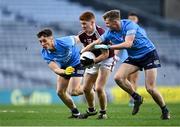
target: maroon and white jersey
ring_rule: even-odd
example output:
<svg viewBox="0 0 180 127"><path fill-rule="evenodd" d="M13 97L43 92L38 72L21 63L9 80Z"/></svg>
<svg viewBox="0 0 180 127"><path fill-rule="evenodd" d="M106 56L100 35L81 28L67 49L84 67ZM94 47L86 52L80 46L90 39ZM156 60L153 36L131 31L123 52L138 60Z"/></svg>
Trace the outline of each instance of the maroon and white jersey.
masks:
<svg viewBox="0 0 180 127"><path fill-rule="evenodd" d="M80 32L79 34L79 38L84 47L86 47L86 46L99 38L100 38L100 36L106 31L104 29L98 26L96 26L96 30L90 35L88 35L84 32ZM101 50L99 49L95 49L91 51L95 54L96 57L100 55L101 54ZM110 49L109 52L109 58L114 56L114 50ZM107 44L107 45L112 43L108 42L103 42L103 44Z"/></svg>

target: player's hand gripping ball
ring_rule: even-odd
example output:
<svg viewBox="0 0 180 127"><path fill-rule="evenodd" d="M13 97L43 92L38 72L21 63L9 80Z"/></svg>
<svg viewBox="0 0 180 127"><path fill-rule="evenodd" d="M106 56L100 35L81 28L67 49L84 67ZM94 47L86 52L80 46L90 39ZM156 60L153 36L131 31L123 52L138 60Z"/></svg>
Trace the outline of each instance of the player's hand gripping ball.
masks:
<svg viewBox="0 0 180 127"><path fill-rule="evenodd" d="M65 73L66 75L70 75L74 73L75 69L71 66L70 66L65 69Z"/></svg>
<svg viewBox="0 0 180 127"><path fill-rule="evenodd" d="M80 61L83 67L90 67L94 65L94 62L95 56L92 52L88 51L84 52L83 52L80 57Z"/></svg>

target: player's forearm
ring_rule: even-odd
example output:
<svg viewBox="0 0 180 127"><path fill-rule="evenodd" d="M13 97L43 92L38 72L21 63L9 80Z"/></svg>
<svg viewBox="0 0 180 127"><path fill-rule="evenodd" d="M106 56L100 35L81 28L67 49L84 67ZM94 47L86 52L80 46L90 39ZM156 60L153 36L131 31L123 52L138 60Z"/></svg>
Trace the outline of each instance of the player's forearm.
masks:
<svg viewBox="0 0 180 127"><path fill-rule="evenodd" d="M93 43L92 43L88 45L81 50L81 53L83 53L83 52L92 50L94 45Z"/></svg>
<svg viewBox="0 0 180 127"><path fill-rule="evenodd" d="M132 44L127 42L122 42L124 43L113 45L111 45L110 48L116 50L125 49L133 47L132 46Z"/></svg>
<svg viewBox="0 0 180 127"><path fill-rule="evenodd" d="M64 74L65 70L60 68L59 67L54 61L51 61L48 65L51 70L55 73L59 75L60 75Z"/></svg>
<svg viewBox="0 0 180 127"><path fill-rule="evenodd" d="M100 39L97 40L92 43L91 43L82 49L81 52L82 53L86 51L89 51L93 49L94 47L94 45L101 43Z"/></svg>
<svg viewBox="0 0 180 127"><path fill-rule="evenodd" d="M135 37L135 35L128 35L125 37L125 41L123 43L115 45L110 46L110 48L117 50L131 48L132 47Z"/></svg>
<svg viewBox="0 0 180 127"><path fill-rule="evenodd" d="M53 70L57 75L61 75L65 74L65 70L63 69L57 68Z"/></svg>

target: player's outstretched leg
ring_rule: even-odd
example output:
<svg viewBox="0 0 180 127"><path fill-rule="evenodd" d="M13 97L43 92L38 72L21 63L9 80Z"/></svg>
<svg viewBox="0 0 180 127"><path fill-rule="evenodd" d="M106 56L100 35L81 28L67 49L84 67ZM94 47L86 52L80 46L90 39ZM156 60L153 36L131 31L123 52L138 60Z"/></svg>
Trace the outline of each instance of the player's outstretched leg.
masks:
<svg viewBox="0 0 180 127"><path fill-rule="evenodd" d="M102 66L99 68L99 72L98 77L96 81L96 90L99 102L100 108L99 114L97 118L98 119L106 119L108 118L106 113L107 107L107 96L105 90L105 86L109 76L110 72L111 72L110 69L104 66Z"/></svg>
<svg viewBox="0 0 180 127"><path fill-rule="evenodd" d="M89 107L86 111L86 113L82 114L81 114L79 118L82 119L88 118L88 116L96 115L97 113L97 111L95 107L95 91L93 89L94 84L96 80L97 75L86 73L84 79L83 83L84 82L83 86L84 84L84 88L83 90L86 98L87 104L88 102L88 107Z"/></svg>
<svg viewBox="0 0 180 127"><path fill-rule="evenodd" d="M127 78L129 75L130 74L131 74L137 71L139 68L133 65L128 64L124 63L120 66L120 67L116 73L114 77L115 81L118 85L120 87L129 94L133 97L134 101L134 105L133 109L132 114L133 115L137 114L139 110L142 103L143 103L143 99L140 95L136 93L132 86L131 82L128 81Z"/></svg>
<svg viewBox="0 0 180 127"><path fill-rule="evenodd" d="M162 96L158 90L157 90L155 82L156 80L157 72L157 68L155 68L151 69L145 70L145 79L146 89L150 95L151 95L154 100L159 106L160 107L162 112L161 119L165 120L170 119L170 113L168 109Z"/></svg>
<svg viewBox="0 0 180 127"><path fill-rule="evenodd" d="M58 76L57 79L57 92L56 90L58 97L59 95L59 97L63 102L71 111L72 115L69 117L67 118L79 118L77 117L81 114L80 113L76 107L76 106L71 97L67 92L68 85L69 83L69 79L63 78L65 77Z"/></svg>

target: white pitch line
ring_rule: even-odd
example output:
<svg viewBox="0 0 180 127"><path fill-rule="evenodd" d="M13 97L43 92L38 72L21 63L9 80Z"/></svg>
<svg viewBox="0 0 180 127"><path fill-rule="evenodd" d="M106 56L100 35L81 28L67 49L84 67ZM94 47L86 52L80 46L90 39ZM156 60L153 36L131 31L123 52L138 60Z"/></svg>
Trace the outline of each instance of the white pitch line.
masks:
<svg viewBox="0 0 180 127"><path fill-rule="evenodd" d="M25 111L21 111L11 110L0 110L0 113L18 113L16 112L25 113L40 113L37 111L29 110Z"/></svg>

